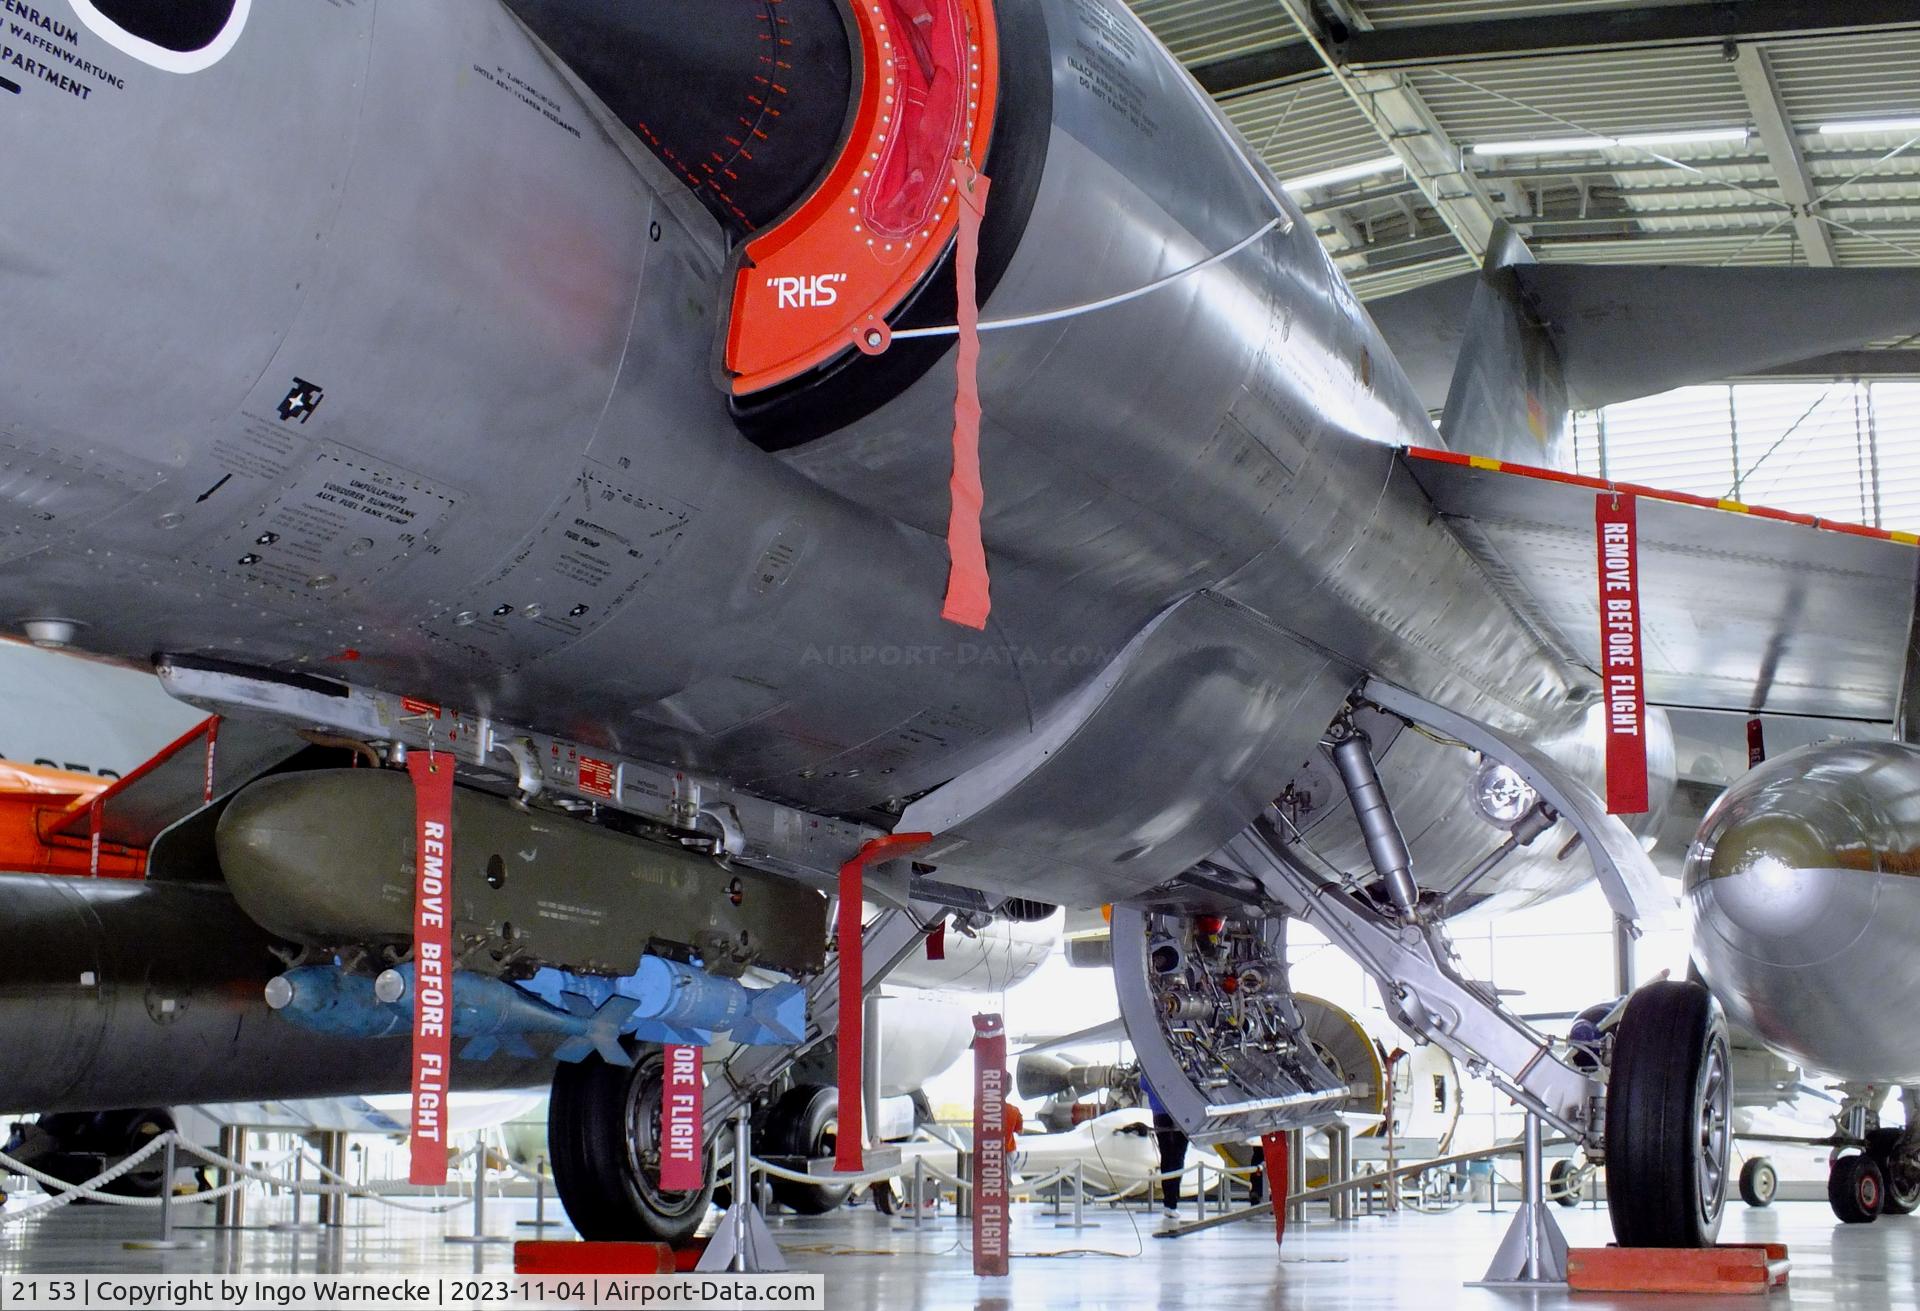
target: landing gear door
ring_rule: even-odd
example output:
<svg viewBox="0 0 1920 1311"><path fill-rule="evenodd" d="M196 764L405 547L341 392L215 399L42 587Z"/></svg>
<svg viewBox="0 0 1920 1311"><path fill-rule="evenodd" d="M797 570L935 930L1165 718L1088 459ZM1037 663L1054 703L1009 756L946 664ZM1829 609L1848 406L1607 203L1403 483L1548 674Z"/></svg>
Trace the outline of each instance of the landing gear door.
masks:
<svg viewBox="0 0 1920 1311"><path fill-rule="evenodd" d="M1349 1098L1350 1091L1312 1050L1285 970L1285 918L1189 915L1114 906L1112 921L1114 972L1122 1016L1144 1078L1174 1121L1198 1144L1210 1144L1327 1122Z"/></svg>

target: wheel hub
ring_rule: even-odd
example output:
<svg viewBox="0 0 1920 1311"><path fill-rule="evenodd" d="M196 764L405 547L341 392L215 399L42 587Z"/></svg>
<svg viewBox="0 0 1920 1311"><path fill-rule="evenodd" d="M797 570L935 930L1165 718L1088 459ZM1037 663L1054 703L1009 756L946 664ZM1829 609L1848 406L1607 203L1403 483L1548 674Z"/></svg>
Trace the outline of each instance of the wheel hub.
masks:
<svg viewBox="0 0 1920 1311"><path fill-rule="evenodd" d="M1709 1046L1702 1076L1702 1091L1698 1113L1699 1125L1696 1170L1702 1219L1711 1223L1723 1210L1726 1194L1727 1170L1731 1146L1731 1093L1725 1047L1717 1041Z"/></svg>

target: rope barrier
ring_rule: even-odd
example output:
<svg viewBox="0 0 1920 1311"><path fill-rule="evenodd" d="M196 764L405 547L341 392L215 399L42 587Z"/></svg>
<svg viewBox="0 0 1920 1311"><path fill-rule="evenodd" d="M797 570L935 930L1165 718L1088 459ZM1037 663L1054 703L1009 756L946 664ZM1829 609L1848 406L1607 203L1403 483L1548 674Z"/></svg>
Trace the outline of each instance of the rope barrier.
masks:
<svg viewBox="0 0 1920 1311"><path fill-rule="evenodd" d="M407 1205L363 1186L355 1186L323 1162L302 1152L300 1158L322 1175L330 1178L340 1185L346 1185L345 1195L374 1201L389 1208L409 1213L435 1215L446 1214L472 1204L471 1197L457 1199L443 1204L419 1206ZM321 1185L314 1185L311 1190L318 1191L341 1192L340 1188L325 1188ZM304 1183L294 1191L303 1193L310 1190ZM190 1200L201 1200L210 1194L195 1194ZM456 1159L463 1160L473 1155L470 1150Z"/></svg>
<svg viewBox="0 0 1920 1311"><path fill-rule="evenodd" d="M54 1194L26 1208L0 1212L0 1225L20 1222L85 1198L109 1205L151 1209L166 1205L168 1196L132 1197L104 1192L105 1187L133 1171L169 1144L230 1177L232 1182L178 1197L181 1202L208 1202L261 1182L276 1194L356 1196L407 1213L440 1215L472 1205L472 1196L432 1205L413 1205L351 1181L303 1151L290 1152L274 1166L263 1168L245 1164L170 1132L157 1137L101 1175L78 1184L63 1180L0 1152L0 1167L36 1182ZM1207 1176L1249 1178L1259 1167L1233 1167L1204 1159L1178 1170L1150 1174L1113 1193L1084 1192L1085 1200L1098 1204L1116 1204L1166 1181L1198 1173L1204 1188ZM793 1170L753 1157L748 1168L759 1175L804 1184L830 1186L872 1185L906 1177L914 1170L911 1162L854 1176L819 1176ZM921 1157L920 1170L938 1184L960 1191L971 1189L972 1183ZM1065 1166L1022 1181L1022 1191L1033 1192L1065 1184L1075 1173ZM508 1171L538 1185L549 1182L546 1177L509 1160ZM289 1177L295 1161L311 1165L322 1178L314 1181ZM457 1166L472 1159L485 1148L478 1146L456 1154L451 1163Z"/></svg>
<svg viewBox="0 0 1920 1311"><path fill-rule="evenodd" d="M101 1189L132 1171L166 1146L176 1135L168 1133L156 1137L138 1151L93 1179L77 1185L58 1179L0 1152L0 1166L34 1180L57 1194L18 1212L0 1213L0 1224L12 1223L45 1213L84 1197L119 1205L159 1208L164 1198L132 1198L101 1194Z"/></svg>
<svg viewBox="0 0 1920 1311"><path fill-rule="evenodd" d="M136 1152L92 1179L74 1185L0 1152L0 1169L31 1179L54 1195L20 1209L0 1211L0 1226L22 1222L82 1199L109 1205L146 1209L162 1208L171 1200L203 1204L240 1191L252 1183L262 1183L275 1193L351 1196L374 1201L390 1208L416 1214L444 1214L472 1204L470 1197L430 1206L407 1205L374 1190L354 1184L304 1152L289 1153L277 1166L264 1169L237 1162L171 1132L155 1137ZM164 1182L162 1196L134 1197L104 1192L105 1187L142 1165L171 1142L179 1150L235 1178L229 1183L172 1198L165 1193L171 1181ZM275 1169L289 1169L298 1159L336 1182L310 1182L271 1172ZM471 1158L478 1148L459 1153L451 1162L457 1165Z"/></svg>

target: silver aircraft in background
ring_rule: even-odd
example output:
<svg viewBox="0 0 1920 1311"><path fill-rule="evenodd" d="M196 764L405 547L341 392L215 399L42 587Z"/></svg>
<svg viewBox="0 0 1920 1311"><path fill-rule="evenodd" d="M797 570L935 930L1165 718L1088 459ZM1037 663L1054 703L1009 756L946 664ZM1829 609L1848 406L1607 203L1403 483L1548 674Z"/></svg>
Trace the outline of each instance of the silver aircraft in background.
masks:
<svg viewBox="0 0 1920 1311"><path fill-rule="evenodd" d="M1192 81L1119 0L781 0L702 13L657 0L424 0L326 5L8 3L0 113L14 179L0 205L0 616L32 639L144 664L249 745L152 845L146 895L227 897L235 945L210 954L191 915L149 935L211 991L220 969L270 976L283 1010L231 1033L183 1028L197 1098L264 1096L348 1063L258 1061L258 1025L308 1023L330 1053L361 1044L360 1080L402 1073L411 927L411 790L395 766L421 750L455 760L456 996L492 1007L453 1073L456 1087L563 1034L551 1124L558 1191L587 1236L682 1233L698 1209L657 1189L659 1055L688 1017L625 1006L663 977L702 1000L700 1033L736 1044L709 1072L709 1130L833 1027L825 893L838 867L888 833L932 838L871 870L870 958L902 959L929 929L1111 904L1117 987L1140 1064L1171 1113L1201 1143L1325 1120L1347 1095L1305 1042L1285 971L1287 920L1312 922L1377 977L1397 1023L1478 1070L1606 1163L1616 1233L1627 1244L1710 1242L1727 1192L1728 1050L1720 1008L1698 983L1652 984L1587 1048L1549 1043L1457 965L1446 918L1536 902L1597 875L1621 919L1655 914L1664 896L1646 854L1675 781L1663 715L1649 716L1650 812L1621 821L1604 813L1591 492L1498 465L1568 468L1568 411L1920 330L1919 275L1881 271L1605 268L1533 263L1510 233L1483 234L1484 271L1362 310L1303 216ZM1652 701L1906 724L1912 545L1649 501L1640 524ZM980 631L942 619L956 428L956 240L989 175L978 243L980 446L992 612ZM1833 870L1886 913L1913 900L1898 812ZM53 1107L99 1095L12 1036L3 1100ZM1825 755L1783 769L1769 805L1873 785L1874 758ZM90 943L9 975L16 996L68 978ZM739 979L751 969L811 994L806 1024ZM130 991L154 964L133 950L100 977ZM1727 864L1708 894L1766 878L1766 860ZM1806 844L1764 850L1800 870ZM1442 442L1473 466L1415 455Z"/></svg>

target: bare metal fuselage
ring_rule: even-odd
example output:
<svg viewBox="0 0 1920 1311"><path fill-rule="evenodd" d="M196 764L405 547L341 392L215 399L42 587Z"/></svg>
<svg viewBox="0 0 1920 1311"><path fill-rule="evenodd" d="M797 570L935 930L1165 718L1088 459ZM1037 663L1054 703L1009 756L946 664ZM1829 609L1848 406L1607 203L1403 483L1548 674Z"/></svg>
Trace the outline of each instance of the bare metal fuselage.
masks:
<svg viewBox="0 0 1920 1311"><path fill-rule="evenodd" d="M161 72L72 25L69 45L122 82L80 98L37 84L0 104L11 175L0 208L0 617L77 619L83 647L133 660L178 651L352 679L694 769L822 813L873 813L1012 750L1142 634L1129 682L1090 715L1073 771L1027 782L940 860L943 878L1057 901L1096 904L1151 888L1217 848L1295 775L1364 671L1559 749L1570 771L1596 776L1583 721L1592 678L1546 650L1452 537L1392 455L1395 443L1435 443L1426 411L1298 211L1272 188L1181 71L1119 5L1039 0L1054 53L1053 121L1031 217L987 318L1083 302L1143 284L1236 243L1285 206L1291 229L1150 297L1101 313L988 336L981 367L993 621L980 635L941 622L952 372L938 367L875 413L781 455L757 448L733 424L711 363L728 285L725 239L670 175L616 131L496 3L255 5L231 53L198 73ZM1382 763L1424 876L1440 886L1501 836L1463 813L1467 755L1404 734ZM1512 865L1503 886L1524 897L1563 890L1585 870L1551 862ZM1092 50L1149 110L1129 115L1071 67ZM1327 796L1318 842L1338 860L1359 850Z"/></svg>

